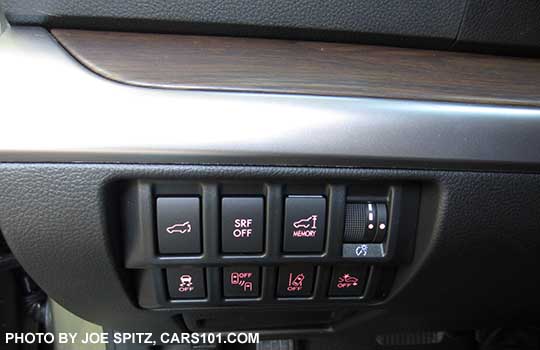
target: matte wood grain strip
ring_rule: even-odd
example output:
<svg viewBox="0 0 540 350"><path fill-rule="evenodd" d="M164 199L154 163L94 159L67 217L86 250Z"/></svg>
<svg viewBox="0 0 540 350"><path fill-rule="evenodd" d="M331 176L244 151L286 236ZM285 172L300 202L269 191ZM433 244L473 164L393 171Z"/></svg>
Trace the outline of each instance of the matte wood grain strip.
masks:
<svg viewBox="0 0 540 350"><path fill-rule="evenodd" d="M113 80L134 85L180 89L265 92L338 96L358 96L516 105L540 105L540 59L519 58L437 51L344 44L244 38L86 31L76 30L52 30L53 35L74 56L91 70Z"/></svg>

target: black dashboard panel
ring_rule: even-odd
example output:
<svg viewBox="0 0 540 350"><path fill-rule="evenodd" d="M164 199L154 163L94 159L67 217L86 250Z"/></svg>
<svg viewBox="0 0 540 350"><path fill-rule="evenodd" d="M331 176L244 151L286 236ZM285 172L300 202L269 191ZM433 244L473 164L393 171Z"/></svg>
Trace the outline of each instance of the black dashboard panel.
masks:
<svg viewBox="0 0 540 350"><path fill-rule="evenodd" d="M356 42L387 45L501 53L512 55L538 55L540 51L540 25L538 19L540 8L537 2L517 0L503 1L475 0L430 1L426 0L402 1L371 0L367 1L331 1L307 0L299 1L285 0L269 2L265 1L220 1L210 0L193 2L180 0L172 1L109 1L97 0L92 2L55 0L2 0L0 7L6 12L9 22L20 25L39 25L51 28L66 28L147 32L248 36L311 40Z"/></svg>
<svg viewBox="0 0 540 350"><path fill-rule="evenodd" d="M430 42L438 47L448 46L456 36L465 6L465 0L403 1L370 0L366 1L283 0L277 1L254 1L244 0L224 1L208 0L195 2L182 0L168 1L111 1L97 0L92 2L55 0L3 0L8 20L15 24L38 25L60 28L101 29L118 30L256 36L315 39L382 42L381 38L397 44Z"/></svg>
<svg viewBox="0 0 540 350"><path fill-rule="evenodd" d="M361 342L361 338L387 331L429 329L459 330L535 324L540 313L539 236L540 198L539 109L533 106L510 106L384 99L243 93L219 93L143 88L114 83L84 69L43 29L14 27L1 34L0 46L7 68L2 74L7 93L0 143L0 229L14 255L28 273L47 294L69 310L108 329L149 332L253 330L268 338L328 335L322 342ZM228 213L238 210L224 199L263 199L249 203L256 214L232 220L239 237L255 235L262 206L263 244L229 248L219 236L231 228ZM162 249L158 231L167 235L198 233L187 251ZM284 233L304 237L315 235L324 212L327 236L308 248L285 244ZM161 198L189 213L182 221L159 217ZM341 295L330 284L320 283L360 283L354 295ZM359 280L335 280L347 267ZM374 212L388 214L376 217L376 232L366 233ZM310 198L310 212L290 209ZM386 255L371 257L371 247L386 247ZM347 224L358 228L345 236ZM301 291L293 301L290 293ZM367 219L354 215L367 212Z"/></svg>
<svg viewBox="0 0 540 350"><path fill-rule="evenodd" d="M406 170L285 167L62 164L1 164L0 169L0 223L8 244L27 271L46 292L67 308L85 318L115 329L136 329L150 331L188 329L209 330L229 329L271 328L263 334L277 336L293 320L283 315L297 310L298 333L343 332L367 322L370 328L385 329L431 325L455 329L523 320L538 314L540 307L538 299L540 284L537 272L539 243L540 176L532 174L519 174ZM194 182L200 179L222 182L232 179L236 182L311 183L323 180L335 183L421 183L419 212L413 260L399 266L387 287L389 291L381 302L375 300L354 307L321 305L305 312L307 307L293 304L254 308L237 305L237 310L227 311L228 307L215 305L211 309L185 308L181 314L173 309L149 312L139 308L138 290L151 275L143 275L139 280L125 266L123 198L130 185L138 181ZM229 321L230 313L245 312L236 325ZM148 302L157 297L150 288L144 299ZM138 207L137 201L127 201Z"/></svg>
<svg viewBox="0 0 540 350"><path fill-rule="evenodd" d="M540 3L536 1L527 1L515 0L503 1L475 0L469 2L454 49L465 50L469 51L474 50L484 52L501 53L509 55L524 53L537 56L540 54L540 24L538 20L540 16Z"/></svg>

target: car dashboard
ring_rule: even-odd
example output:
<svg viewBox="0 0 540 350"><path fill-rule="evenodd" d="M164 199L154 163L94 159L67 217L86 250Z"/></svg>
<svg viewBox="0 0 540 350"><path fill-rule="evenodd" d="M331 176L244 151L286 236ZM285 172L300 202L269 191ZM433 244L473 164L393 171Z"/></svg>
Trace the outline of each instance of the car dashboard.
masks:
<svg viewBox="0 0 540 350"><path fill-rule="evenodd" d="M262 16L269 10L251 4L243 11L222 8L210 26L206 8L174 2L186 12L153 12L143 14L128 0L129 14L107 13L107 7L51 8L56 1L36 1L4 2L6 17L0 39L1 114L0 163L0 222L7 272L14 268L42 294L41 307L50 299L79 317L112 332L160 334L224 334L228 332L256 332L270 349L384 348L454 344L450 338L471 341L494 329L536 329L539 315L540 187L540 63L536 55L539 27L524 19L530 30L519 40L484 29L483 36L475 29L480 4L453 0L426 17L429 7L415 6L419 20L397 28L384 19L399 9L376 9L383 14L376 28L340 13L342 21L316 22L325 6L318 4L312 17L290 11L275 18ZM518 10L534 14L539 6L517 5ZM412 5L401 2L400 15ZM492 11L502 11L501 4L492 4Z"/></svg>

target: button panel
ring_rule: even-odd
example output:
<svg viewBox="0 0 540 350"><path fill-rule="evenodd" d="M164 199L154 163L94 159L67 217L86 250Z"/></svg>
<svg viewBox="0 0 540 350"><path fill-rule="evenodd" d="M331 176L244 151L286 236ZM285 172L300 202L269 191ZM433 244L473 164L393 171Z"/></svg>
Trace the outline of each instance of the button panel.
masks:
<svg viewBox="0 0 540 350"><path fill-rule="evenodd" d="M222 198L222 229L221 233L222 243L222 249L224 253L259 253L263 251L264 225L264 207L263 198L232 198Z"/></svg>
<svg viewBox="0 0 540 350"><path fill-rule="evenodd" d="M164 197L157 199L157 229L159 249L160 253L167 254L196 254L201 253L201 235L200 212L200 198L172 198Z"/></svg>
<svg viewBox="0 0 540 350"><path fill-rule="evenodd" d="M126 266L139 274L139 303L142 308L186 309L190 306L209 307L252 305L268 306L277 305L306 305L352 303L361 303L386 296L392 283L381 283L394 278L394 271L413 257L415 222L418 211L419 187L415 198L408 200L412 191L406 192L398 185L377 185L372 188L363 183L357 187L348 185L306 185L299 181L295 184L253 183L244 184L237 180L229 182L183 182L178 186L171 182L148 182L148 200L142 203L141 190L131 197L136 199L129 205L127 218L139 217L127 224Z"/></svg>

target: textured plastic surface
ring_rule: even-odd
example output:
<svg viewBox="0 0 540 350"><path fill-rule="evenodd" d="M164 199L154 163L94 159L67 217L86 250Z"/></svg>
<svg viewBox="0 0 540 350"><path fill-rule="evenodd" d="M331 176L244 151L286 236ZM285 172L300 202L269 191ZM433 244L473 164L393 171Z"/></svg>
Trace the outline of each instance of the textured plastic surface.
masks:
<svg viewBox="0 0 540 350"><path fill-rule="evenodd" d="M468 4L455 48L466 50L473 50L491 53L503 53L512 55L527 53L536 55L540 54L540 2L532 0L507 0L503 1L481 0L470 0Z"/></svg>
<svg viewBox="0 0 540 350"><path fill-rule="evenodd" d="M361 329L365 332L375 329L434 327L457 327L461 328L537 318L540 311L540 278L538 273L540 242L540 175L468 172L315 168L204 166L53 164L0 164L0 225L10 247L26 270L44 290L65 307L88 320L116 329L138 329L142 331L177 330L182 326L172 311L149 312L139 308L134 297L136 286L123 269L122 250L116 242L121 229L115 219L120 216L116 205L124 180L145 179L233 178L238 181L260 180L301 181L324 179L347 182L356 180L387 181L421 181L423 185L415 257L412 264L399 268L392 291L384 303L347 310L350 318L344 323L334 325L334 329L352 335ZM296 315L298 310L288 304L284 309L272 307L271 312L245 313L237 322L245 327L268 323L265 319L276 320L280 311ZM232 328L229 311L212 310L209 323L219 328L218 319L227 320ZM185 319L196 320L195 311L185 313ZM338 308L333 311L337 322L342 311Z"/></svg>
<svg viewBox="0 0 540 350"><path fill-rule="evenodd" d="M344 242L350 243L355 242L370 242L374 235L374 234L369 237L366 237L367 220L368 218L367 210L368 206L367 203L348 203L346 206L345 220L344 237Z"/></svg>
<svg viewBox="0 0 540 350"><path fill-rule="evenodd" d="M194 1L183 0L108 1L104 0L82 1L48 0L3 0L8 19L15 24L45 25L58 28L62 27L163 32L220 34L251 36L293 37L300 38L380 41L384 38L397 44L412 43L422 43L421 38L429 38L439 46L447 45L456 36L464 8L465 0L401 0L397 1L379 0L347 1L303 0L258 1L242 0L223 1L211 0Z"/></svg>
<svg viewBox="0 0 540 350"><path fill-rule="evenodd" d="M502 52L509 54L540 54L540 4L536 1L511 0L501 1L479 0L470 1L460 0L435 0L394 1L380 0L352 1L343 0L335 1L313 0L249 1L243 0L225 1L207 0L194 2L185 0L165 1L143 0L116 1L94 0L90 2L58 0L2 0L9 20L14 24L41 25L58 28L97 29L114 30L255 36L340 41L351 41L392 45L458 49L472 51Z"/></svg>
<svg viewBox="0 0 540 350"><path fill-rule="evenodd" d="M376 340L379 345L386 346L420 346L418 345L436 344L441 343L444 337L445 333L443 332L435 332L437 331L429 332L425 331L425 332L386 334L377 336Z"/></svg>

